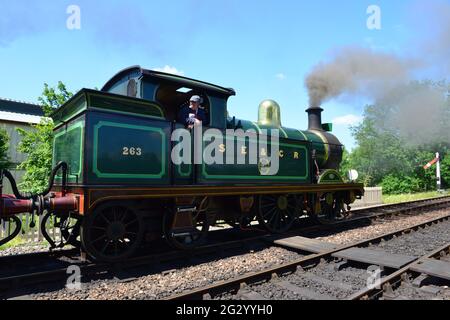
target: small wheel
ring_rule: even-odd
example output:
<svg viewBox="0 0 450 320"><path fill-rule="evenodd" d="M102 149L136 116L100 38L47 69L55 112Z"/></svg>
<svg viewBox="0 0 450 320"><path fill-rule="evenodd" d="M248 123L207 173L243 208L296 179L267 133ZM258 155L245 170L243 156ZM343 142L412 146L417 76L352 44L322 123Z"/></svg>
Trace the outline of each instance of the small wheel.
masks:
<svg viewBox="0 0 450 320"><path fill-rule="evenodd" d="M299 207L297 197L294 195L260 195L258 203L257 214L259 223L265 227L270 233L283 233L290 229L298 216Z"/></svg>
<svg viewBox="0 0 450 320"><path fill-rule="evenodd" d="M190 250L205 243L210 226L206 212L192 213L192 227L182 228L175 228L174 226L176 217L176 213L171 210L171 212L166 213L163 218L163 235L169 245L176 249L183 250Z"/></svg>
<svg viewBox="0 0 450 320"><path fill-rule="evenodd" d="M87 253L96 260L108 262L114 262L126 259L134 253L142 241L144 230L143 218L133 210L122 206L105 205L98 208L85 217L81 229L81 236L82 244Z"/></svg>

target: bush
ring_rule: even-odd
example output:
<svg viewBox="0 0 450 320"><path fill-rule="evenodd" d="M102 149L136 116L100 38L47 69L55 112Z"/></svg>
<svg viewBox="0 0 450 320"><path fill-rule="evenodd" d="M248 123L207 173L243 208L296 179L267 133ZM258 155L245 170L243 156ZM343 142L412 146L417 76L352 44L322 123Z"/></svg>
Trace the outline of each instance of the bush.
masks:
<svg viewBox="0 0 450 320"><path fill-rule="evenodd" d="M405 176L401 177L392 174L383 178L381 185L382 185L384 194L399 194L412 193L422 191L424 187L422 180L416 177Z"/></svg>
<svg viewBox="0 0 450 320"><path fill-rule="evenodd" d="M9 142L9 137L5 129L0 129L0 169L6 169L10 167L11 163L8 156Z"/></svg>
<svg viewBox="0 0 450 320"><path fill-rule="evenodd" d="M46 189L48 182L48 178L51 172L52 166L53 131L54 125L51 119L48 118L42 118L40 123L33 126L33 130L29 130L17 129L22 138L18 146L19 151L27 155L26 159L17 167L26 171L19 186L24 192L39 193ZM72 93L68 91L62 82L58 82L57 88L52 88L45 84L42 96L38 98L46 117L56 108L60 106L72 96Z"/></svg>

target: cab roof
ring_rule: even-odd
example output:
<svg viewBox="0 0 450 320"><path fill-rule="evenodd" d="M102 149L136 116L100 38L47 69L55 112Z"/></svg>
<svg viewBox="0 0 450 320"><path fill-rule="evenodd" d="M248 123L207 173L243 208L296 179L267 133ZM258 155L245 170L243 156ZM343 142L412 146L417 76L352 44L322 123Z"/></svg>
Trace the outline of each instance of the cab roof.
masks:
<svg viewBox="0 0 450 320"><path fill-rule="evenodd" d="M115 75L105 84L101 90L105 92L109 91L116 83L127 77L131 78L137 76L152 79L161 80L179 84L180 86L191 87L208 91L213 92L219 93L228 97L236 94L235 90L231 88L227 88L206 82L168 73L146 69L144 69L139 66L134 66L127 68L120 71Z"/></svg>

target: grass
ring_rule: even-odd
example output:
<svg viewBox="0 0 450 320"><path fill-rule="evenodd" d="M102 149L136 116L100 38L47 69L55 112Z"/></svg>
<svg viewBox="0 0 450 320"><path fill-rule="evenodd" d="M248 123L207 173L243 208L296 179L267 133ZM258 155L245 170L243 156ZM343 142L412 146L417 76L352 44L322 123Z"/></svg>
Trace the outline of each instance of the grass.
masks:
<svg viewBox="0 0 450 320"><path fill-rule="evenodd" d="M46 240L31 242L27 242L24 238L19 235L18 236L14 238L14 239L0 247L0 251L2 251L12 247L19 246L49 246L48 242Z"/></svg>
<svg viewBox="0 0 450 320"><path fill-rule="evenodd" d="M433 198L441 196L449 195L449 191L440 192L434 191L429 191L431 192L426 192L410 194L391 195L387 195L383 194L383 203L387 204L404 202L411 201Z"/></svg>
<svg viewBox="0 0 450 320"><path fill-rule="evenodd" d="M23 237L18 236L14 238L14 239L7 243L1 246L0 247L0 251L6 250L7 249L11 247L22 245L27 242L22 238Z"/></svg>

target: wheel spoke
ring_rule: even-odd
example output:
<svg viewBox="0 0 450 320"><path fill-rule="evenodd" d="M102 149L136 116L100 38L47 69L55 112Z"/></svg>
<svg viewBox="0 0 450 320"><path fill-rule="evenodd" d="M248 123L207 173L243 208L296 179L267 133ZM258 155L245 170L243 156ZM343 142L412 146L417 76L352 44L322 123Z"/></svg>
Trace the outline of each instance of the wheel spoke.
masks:
<svg viewBox="0 0 450 320"><path fill-rule="evenodd" d="M102 254L105 252L110 243L111 242L107 241L106 242L100 251Z"/></svg>
<svg viewBox="0 0 450 320"><path fill-rule="evenodd" d="M274 206L273 208L265 213L263 213L263 218L265 218L271 214L273 212L277 210L276 206L275 208Z"/></svg>
<svg viewBox="0 0 450 320"><path fill-rule="evenodd" d="M73 220L74 225L66 228L66 232L82 230L81 240L83 239L86 251L92 257L99 260L110 262L118 261L131 255L140 244L143 236L144 229L140 215L131 208L128 209L125 205L113 206L105 205L85 217L81 220ZM77 237L78 233L74 233L73 238Z"/></svg>
<svg viewBox="0 0 450 320"><path fill-rule="evenodd" d="M123 226L127 227L132 224L136 223L138 221L137 217L136 219L134 219Z"/></svg>
<svg viewBox="0 0 450 320"><path fill-rule="evenodd" d="M113 215L113 221L117 221L117 207L113 207L112 209Z"/></svg>
<svg viewBox="0 0 450 320"><path fill-rule="evenodd" d="M107 230L106 229L105 227L93 226L92 225L91 229L103 230Z"/></svg>
<svg viewBox="0 0 450 320"><path fill-rule="evenodd" d="M110 220L107 219L105 215L104 213L103 215L103 211L100 215L107 224L110 224L111 223Z"/></svg>
<svg viewBox="0 0 450 320"><path fill-rule="evenodd" d="M264 195L260 196L258 214L260 222L264 226L271 232L281 233L289 229L292 224L295 220L299 209L297 198L292 195ZM280 209L279 205L284 207L284 209Z"/></svg>
<svg viewBox="0 0 450 320"><path fill-rule="evenodd" d="M272 225L272 222L277 215L278 217L278 211L276 211L275 214L272 215L270 219L269 219L267 223L268 225Z"/></svg>
<svg viewBox="0 0 450 320"><path fill-rule="evenodd" d="M278 212L276 220L274 221L275 227L274 229L276 230L280 230L280 227L282 223L282 216L281 212Z"/></svg>
<svg viewBox="0 0 450 320"><path fill-rule="evenodd" d="M93 243L99 242L98 241L106 238L106 235L100 235L102 236L95 238L97 239L92 240L92 244Z"/></svg>

